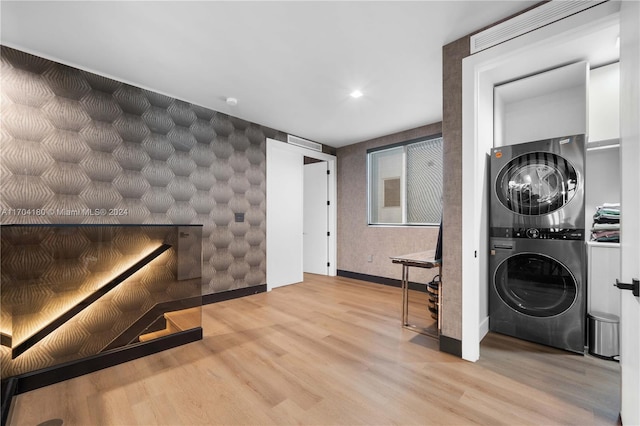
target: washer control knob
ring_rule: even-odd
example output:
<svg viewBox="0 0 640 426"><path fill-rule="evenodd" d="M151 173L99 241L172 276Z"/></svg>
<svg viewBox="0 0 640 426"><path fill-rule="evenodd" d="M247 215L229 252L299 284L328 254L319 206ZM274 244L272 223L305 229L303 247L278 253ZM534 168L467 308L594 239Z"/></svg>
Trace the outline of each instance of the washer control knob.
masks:
<svg viewBox="0 0 640 426"><path fill-rule="evenodd" d="M540 233L538 229L534 228L529 228L528 230L527 228L526 234L528 238L535 239L539 237L540 235Z"/></svg>

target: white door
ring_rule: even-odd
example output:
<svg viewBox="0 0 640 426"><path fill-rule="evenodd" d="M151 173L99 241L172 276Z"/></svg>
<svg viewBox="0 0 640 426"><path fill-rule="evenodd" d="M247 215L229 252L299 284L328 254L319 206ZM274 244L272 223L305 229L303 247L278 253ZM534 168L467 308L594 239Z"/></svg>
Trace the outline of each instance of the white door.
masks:
<svg viewBox="0 0 640 426"><path fill-rule="evenodd" d="M620 85L621 175L622 179L621 192L621 270L620 282L631 283L631 279L640 279L640 167L640 120L640 49L640 2L626 2L622 1L620 13ZM640 298L634 297L631 291L621 289L620 342L620 361L622 380L621 420L624 425L640 425Z"/></svg>
<svg viewBox="0 0 640 426"><path fill-rule="evenodd" d="M303 239L304 254L303 267L304 272L326 275L328 274L328 231L328 185L328 162L322 161L304 165L304 186Z"/></svg>
<svg viewBox="0 0 640 426"><path fill-rule="evenodd" d="M267 139L267 168L266 172L267 188L267 212L266 216L267 224L267 284L268 290L284 285L303 282L303 154L287 149L287 144Z"/></svg>

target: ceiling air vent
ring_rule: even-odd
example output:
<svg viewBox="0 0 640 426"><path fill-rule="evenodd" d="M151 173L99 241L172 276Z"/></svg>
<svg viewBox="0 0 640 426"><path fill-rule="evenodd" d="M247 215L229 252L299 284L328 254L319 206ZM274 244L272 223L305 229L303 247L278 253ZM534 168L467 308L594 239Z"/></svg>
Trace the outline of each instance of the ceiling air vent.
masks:
<svg viewBox="0 0 640 426"><path fill-rule="evenodd" d="M322 152L322 145L318 143L310 141L305 139L290 135L287 135L287 142L290 144L310 149L317 151Z"/></svg>
<svg viewBox="0 0 640 426"><path fill-rule="evenodd" d="M473 54L527 33L587 9L604 2L602 1L583 0L569 1L558 1L556 0L545 3L540 6L523 13L471 36L470 44L470 52Z"/></svg>

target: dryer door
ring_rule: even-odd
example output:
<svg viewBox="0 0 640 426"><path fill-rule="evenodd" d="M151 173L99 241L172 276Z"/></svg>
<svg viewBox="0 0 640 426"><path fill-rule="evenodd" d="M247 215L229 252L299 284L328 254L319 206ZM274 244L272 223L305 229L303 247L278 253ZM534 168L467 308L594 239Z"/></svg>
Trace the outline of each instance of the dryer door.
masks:
<svg viewBox="0 0 640 426"><path fill-rule="evenodd" d="M548 214L564 207L576 195L578 178L575 168L565 158L550 152L532 152L514 158L502 168L497 177L495 190L500 203L513 212L521 215L534 216Z"/></svg>
<svg viewBox="0 0 640 426"><path fill-rule="evenodd" d="M505 304L520 313L535 317L551 317L561 314L570 308L576 301L578 290L576 280L569 270L560 262L548 256L537 253L520 253L509 257L502 262L495 271L494 284L496 292Z"/></svg>

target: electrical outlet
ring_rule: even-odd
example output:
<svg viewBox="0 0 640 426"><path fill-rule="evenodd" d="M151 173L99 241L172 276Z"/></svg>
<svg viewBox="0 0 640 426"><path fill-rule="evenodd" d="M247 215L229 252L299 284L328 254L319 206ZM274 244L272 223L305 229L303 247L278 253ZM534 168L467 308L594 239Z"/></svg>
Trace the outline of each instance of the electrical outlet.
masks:
<svg viewBox="0 0 640 426"><path fill-rule="evenodd" d="M368 255L367 261L369 262L373 262L373 255L369 254L371 255Z"/></svg>

